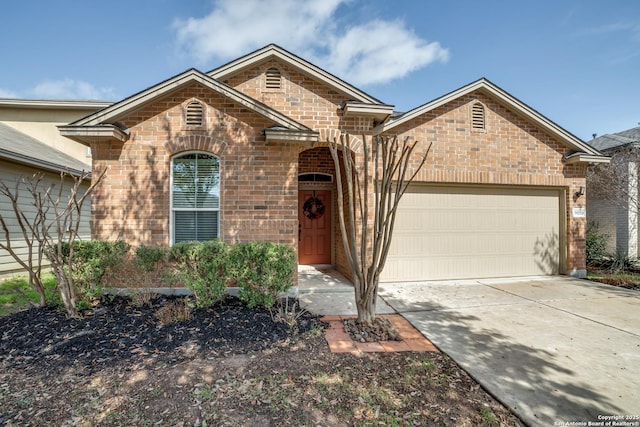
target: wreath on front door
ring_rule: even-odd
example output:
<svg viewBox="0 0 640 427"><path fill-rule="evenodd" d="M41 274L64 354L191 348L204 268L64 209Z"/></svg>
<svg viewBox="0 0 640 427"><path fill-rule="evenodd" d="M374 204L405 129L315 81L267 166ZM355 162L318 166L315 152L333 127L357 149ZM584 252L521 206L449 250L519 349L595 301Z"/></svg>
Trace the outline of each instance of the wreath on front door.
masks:
<svg viewBox="0 0 640 427"><path fill-rule="evenodd" d="M314 196L313 196L306 200L303 206L303 213L305 217L311 220L317 219L323 216L325 209L325 207L321 200Z"/></svg>

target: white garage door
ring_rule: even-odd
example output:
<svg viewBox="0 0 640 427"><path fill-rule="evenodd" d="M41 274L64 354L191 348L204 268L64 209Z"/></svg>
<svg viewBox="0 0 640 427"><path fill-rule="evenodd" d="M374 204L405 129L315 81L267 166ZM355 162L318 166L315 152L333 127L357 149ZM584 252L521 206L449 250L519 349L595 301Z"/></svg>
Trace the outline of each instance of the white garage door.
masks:
<svg viewBox="0 0 640 427"><path fill-rule="evenodd" d="M558 274L560 262L561 233L560 220L560 190L481 187L468 187L414 185L405 194L399 206L392 243L381 281L406 281L521 276L547 274Z"/></svg>

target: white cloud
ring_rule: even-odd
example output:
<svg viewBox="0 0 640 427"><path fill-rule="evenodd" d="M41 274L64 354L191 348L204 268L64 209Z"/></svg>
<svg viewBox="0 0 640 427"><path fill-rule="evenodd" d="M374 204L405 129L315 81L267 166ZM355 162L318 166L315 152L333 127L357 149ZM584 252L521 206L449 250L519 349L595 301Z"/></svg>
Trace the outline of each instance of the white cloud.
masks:
<svg viewBox="0 0 640 427"><path fill-rule="evenodd" d="M19 97L17 92L11 90L0 88L0 98L17 98Z"/></svg>
<svg viewBox="0 0 640 427"><path fill-rule="evenodd" d="M117 98L112 88L99 88L89 83L83 81L70 79L48 80L38 84L27 92L30 97L45 99L72 99L95 100L111 100Z"/></svg>
<svg viewBox="0 0 640 427"><path fill-rule="evenodd" d="M448 60L448 51L435 42L430 43L420 38L406 28L401 21L382 21L378 20L348 29L342 37L333 39L329 52L324 60L330 68L340 75L348 75L350 80L358 84L385 83L396 78L400 78L413 71L434 62L440 61L444 62ZM371 43L363 43L364 40L376 40Z"/></svg>
<svg viewBox="0 0 640 427"><path fill-rule="evenodd" d="M340 6L352 2L348 0L311 0L304 2L293 0L244 0L240 8L236 0L220 0L215 3L211 13L203 17L175 21L173 27L176 32L177 46L199 65L213 66L213 60L229 60L270 43L275 43L308 59L331 72L353 83L362 85L388 82L434 62L448 60L448 51L435 42L430 43L418 36L401 21L377 20L362 24L342 22L336 13Z"/></svg>

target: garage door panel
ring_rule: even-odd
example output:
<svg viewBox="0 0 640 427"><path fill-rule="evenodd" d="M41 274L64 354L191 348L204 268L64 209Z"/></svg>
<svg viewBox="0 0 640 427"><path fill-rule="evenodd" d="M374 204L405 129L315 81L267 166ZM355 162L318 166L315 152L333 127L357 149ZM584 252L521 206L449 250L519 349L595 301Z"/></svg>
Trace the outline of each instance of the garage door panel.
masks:
<svg viewBox="0 0 640 427"><path fill-rule="evenodd" d="M405 195L399 207L390 253L381 280L386 281L400 281L519 276L541 274L557 274L559 266L560 190L478 187L471 188L417 185L411 188Z"/></svg>

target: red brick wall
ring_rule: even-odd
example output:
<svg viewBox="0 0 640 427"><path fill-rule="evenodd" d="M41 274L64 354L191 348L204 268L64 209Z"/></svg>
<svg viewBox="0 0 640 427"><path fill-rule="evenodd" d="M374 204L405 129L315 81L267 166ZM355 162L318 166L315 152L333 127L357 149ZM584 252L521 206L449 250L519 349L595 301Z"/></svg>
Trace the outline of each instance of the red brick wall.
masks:
<svg viewBox="0 0 640 427"><path fill-rule="evenodd" d="M109 173L92 200L92 232L96 239L123 239L133 244L169 244L169 182L171 157L181 151L200 150L215 154L221 159L221 237L230 243L249 240L269 240L297 246L297 212L298 172L331 172L332 162L325 147L326 137L340 130L356 135L369 134L374 124L370 118L343 118L339 106L347 97L288 66L268 61L229 79L226 83L321 133L321 143L314 148L308 144L267 144L261 131L274 123L197 83L121 119L132 132L126 143L93 143L94 171L109 167ZM550 135L481 93L473 93L453 101L392 130L402 137L411 136L425 144L433 142L432 152L418 179L425 182L512 185L552 187L564 190L566 195L567 263L568 271L584 269L585 227L584 220L571 218L571 208L585 205L585 195L574 201L573 194L584 184L585 167L564 164L563 155L568 149ZM194 97L203 102L205 123L201 128L187 128L184 122L184 108ZM471 130L471 104L478 101L485 105L486 131ZM282 74L282 90L264 89L264 70L277 65ZM346 271L338 223L334 217L334 259L340 270Z"/></svg>
<svg viewBox="0 0 640 427"><path fill-rule="evenodd" d="M123 239L133 244L169 244L170 197L169 192L170 162L173 155L186 151L195 150L208 152L220 157L221 181L221 204L220 221L221 237L229 243L252 240L268 240L295 245L297 229L297 165L298 149L295 145L267 145L261 131L274 123L198 85L194 85L127 117L122 121L131 129L131 137L124 143L94 144L93 158L95 171L109 167L108 173L93 199L93 217L92 230L95 238L108 239ZM186 129L183 117L183 108L195 96L205 104L205 125L195 129Z"/></svg>
<svg viewBox="0 0 640 427"><path fill-rule="evenodd" d="M586 166L566 164L563 157L569 149L550 135L481 93L474 93L457 99L392 130L402 138L408 136L420 142L423 153L429 143L433 143L427 162L417 177L416 181L446 183L514 185L540 187L555 187L565 191L566 202L567 256L567 272L585 269L585 219L573 219L571 213L573 207L585 207L586 196L575 199L574 194L581 186L585 186ZM476 101L485 106L485 131L478 131L471 128L471 107Z"/></svg>

